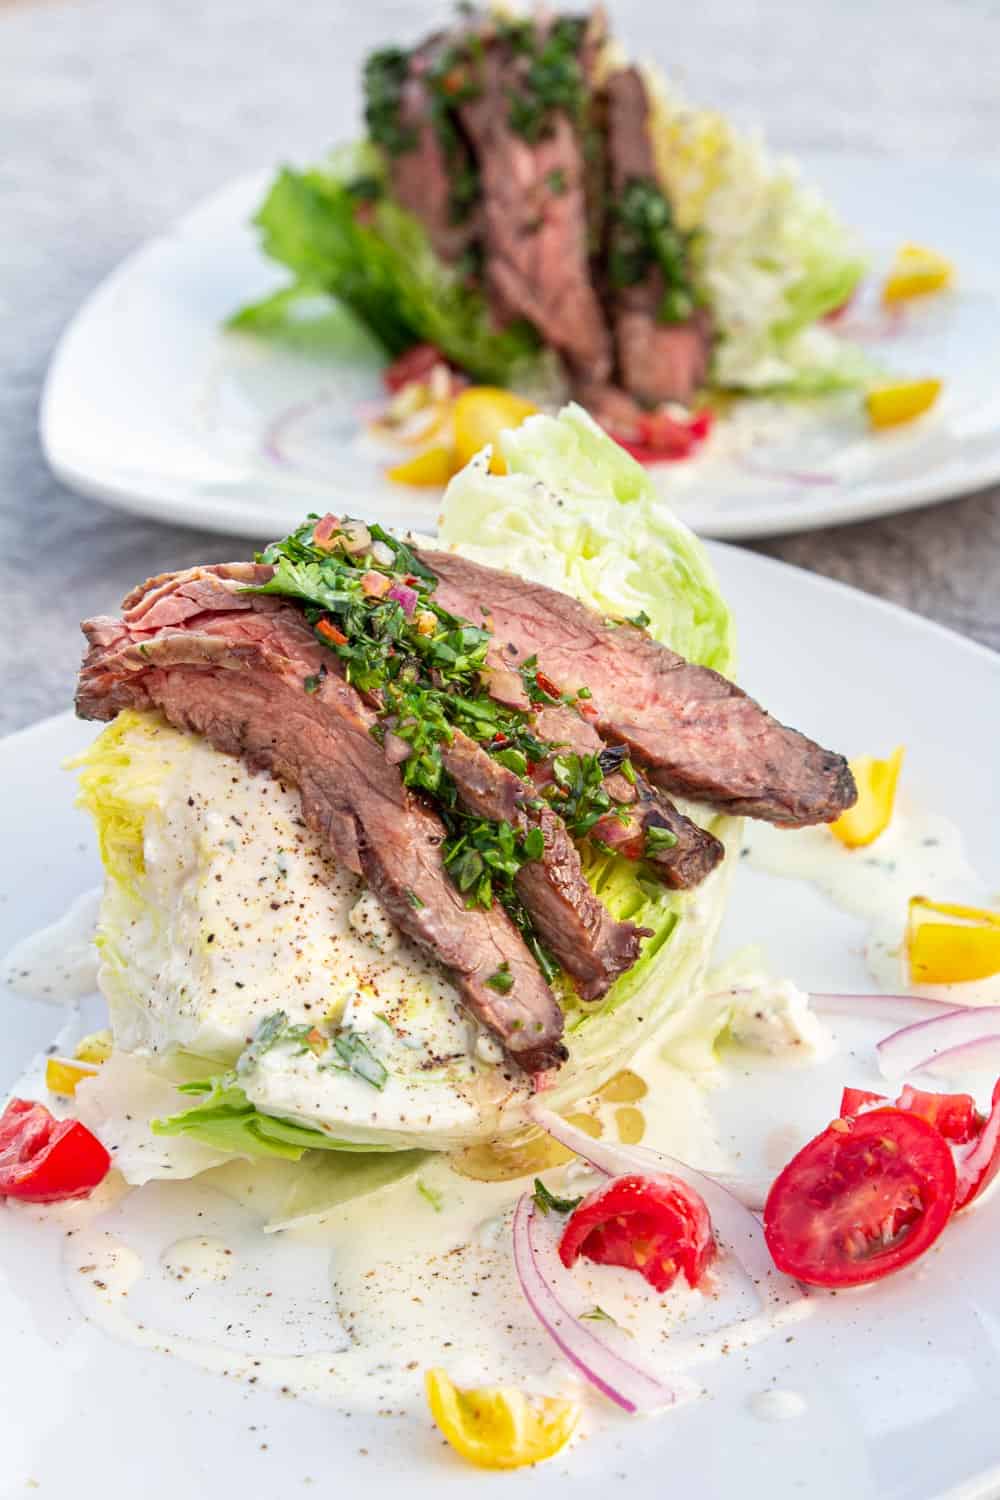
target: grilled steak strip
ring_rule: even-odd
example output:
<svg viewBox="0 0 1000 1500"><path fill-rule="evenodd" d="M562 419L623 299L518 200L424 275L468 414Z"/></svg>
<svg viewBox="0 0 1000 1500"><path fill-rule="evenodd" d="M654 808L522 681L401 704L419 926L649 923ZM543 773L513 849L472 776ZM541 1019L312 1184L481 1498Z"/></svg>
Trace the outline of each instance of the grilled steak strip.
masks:
<svg viewBox="0 0 1000 1500"><path fill-rule="evenodd" d="M486 41L477 73L481 92L459 108L459 119L474 149L481 176L487 287L499 321L522 316L535 325L544 339L564 356L572 368L603 378L611 371L611 339L589 269L585 172L581 142L564 112L554 111L545 135L532 143L510 125L511 99L522 81L526 61L501 40Z"/></svg>
<svg viewBox="0 0 1000 1500"><path fill-rule="evenodd" d="M436 815L409 793L369 732L374 714L339 675L324 672L329 657L295 607L280 600L241 593L247 564L199 570L159 579L132 596L123 620L99 618L83 625L90 645L79 679L76 710L83 718L110 719L122 708L159 709L175 727L200 733L216 747L299 787L304 820L348 868L364 876L394 922L449 969L468 1009L501 1040L511 1058L531 1073L558 1066L565 1056L562 1013L521 936L502 908L467 910L443 866L441 846L445 830ZM513 982L504 994L488 982L503 967ZM302 685L306 676L320 678L316 692L308 694Z"/></svg>
<svg viewBox="0 0 1000 1500"><path fill-rule="evenodd" d="M392 194L396 201L424 225L433 249L447 264L455 263L477 238L481 228L476 210L456 200L455 184L472 172L472 162L464 143L455 131L449 160L435 122L426 74L434 59L436 48L434 41L410 56L408 76L401 90L399 122L405 137L414 143L408 148L389 155L389 169Z"/></svg>
<svg viewBox="0 0 1000 1500"><path fill-rule="evenodd" d="M634 786L619 772L605 777L604 789L628 816L627 821L611 812L595 824L590 834L627 858L647 860L663 883L674 889L689 889L699 884L724 859L724 845L712 834L681 813L660 789L653 787L642 773L637 773ZM535 732L540 739L566 746L571 752L583 756L605 752L608 747L593 725L570 706L544 707L535 717ZM673 847L646 853L648 828L666 828L677 839Z"/></svg>
<svg viewBox="0 0 1000 1500"><path fill-rule="evenodd" d="M619 378L625 390L650 407L669 400L689 404L707 374L710 349L709 318L700 310L682 322L660 322L660 309L666 288L661 268L652 267L636 284L616 288L612 295L614 329ZM632 68L615 71L607 81L607 149L614 202L620 206L631 183L657 183L656 163L649 132L649 102L644 81L638 69Z"/></svg>
<svg viewBox="0 0 1000 1500"><path fill-rule="evenodd" d="M514 668L534 654L544 672L562 691L590 688L596 728L611 743L624 743L655 785L723 809L791 827L831 821L856 800L856 789L845 759L783 725L720 673L692 664L630 624L611 624L568 595L445 552L420 548L420 560L437 575L436 601L453 613L475 620L487 612L507 665Z"/></svg>
<svg viewBox="0 0 1000 1500"><path fill-rule="evenodd" d="M602 997L620 973L631 967L638 957L641 937L651 935L630 922L617 922L591 890L583 873L579 855L560 817L538 798L535 787L495 761L480 745L457 731L450 746L441 748L445 768L454 779L463 805L476 816L511 823L522 836L532 828L539 828L544 838L544 856L523 865L515 878L515 886L543 941L566 971L574 977L579 994L588 1001Z"/></svg>

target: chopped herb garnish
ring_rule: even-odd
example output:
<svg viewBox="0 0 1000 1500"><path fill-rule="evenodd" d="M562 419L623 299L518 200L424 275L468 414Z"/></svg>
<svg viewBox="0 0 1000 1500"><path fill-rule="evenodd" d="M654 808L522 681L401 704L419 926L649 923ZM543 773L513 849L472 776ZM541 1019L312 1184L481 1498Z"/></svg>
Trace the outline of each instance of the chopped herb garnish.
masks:
<svg viewBox="0 0 1000 1500"><path fill-rule="evenodd" d="M359 1034L348 1028L337 1033L333 1038L333 1046L339 1062L332 1061L325 1066L352 1073L379 1090L383 1089L389 1076L386 1067L372 1052Z"/></svg>
<svg viewBox="0 0 1000 1500"><path fill-rule="evenodd" d="M582 1201L582 1196L571 1198L563 1198L554 1194L549 1190L541 1179L536 1177L534 1183L533 1199L540 1212L546 1216L550 1211L563 1215L571 1213Z"/></svg>
<svg viewBox="0 0 1000 1500"><path fill-rule="evenodd" d="M431 1205L435 1212L440 1213L443 1208L443 1196L441 1192L432 1188L418 1178L416 1185L418 1193Z"/></svg>
<svg viewBox="0 0 1000 1500"><path fill-rule="evenodd" d="M588 687L584 686L578 689L577 694L577 698L581 700L590 700L592 697L592 692Z"/></svg>
<svg viewBox="0 0 1000 1500"><path fill-rule="evenodd" d="M509 993L513 987L514 983L507 961L504 961L492 975L486 981L487 985L499 993L504 994Z"/></svg>
<svg viewBox="0 0 1000 1500"><path fill-rule="evenodd" d="M660 323L684 322L694 311L697 301L688 270L691 236L677 229L669 201L653 178L630 178L613 211L611 245L608 263L609 278L613 287L621 289L639 283L653 270L660 270L665 288L658 314Z"/></svg>
<svg viewBox="0 0 1000 1500"><path fill-rule="evenodd" d="M304 688L307 694L315 694L318 690L321 684L322 678L321 674L313 674L305 677L303 681Z"/></svg>
<svg viewBox="0 0 1000 1500"><path fill-rule="evenodd" d="M646 826L644 850L647 857L653 857L657 854L673 848L677 845L678 840L676 835L666 827L651 824Z"/></svg>
<svg viewBox="0 0 1000 1500"><path fill-rule="evenodd" d="M390 47L374 52L366 59L363 75L363 87L365 102L364 116L371 139L391 156L399 155L414 148L417 143L416 132L410 127L404 127L401 122L402 95L409 68L409 53L397 47Z"/></svg>
<svg viewBox="0 0 1000 1500"><path fill-rule="evenodd" d="M599 1305L595 1304L588 1312L580 1314L581 1320L595 1321L608 1323L619 1329L629 1337L633 1337L632 1331L623 1327L614 1317Z"/></svg>
<svg viewBox="0 0 1000 1500"><path fill-rule="evenodd" d="M423 908L425 904L416 892L407 886L405 894L408 902L415 910L419 910Z"/></svg>
<svg viewBox="0 0 1000 1500"><path fill-rule="evenodd" d="M641 629L647 628L651 622L651 618L645 610L641 610L635 615L627 618L627 622Z"/></svg>
<svg viewBox="0 0 1000 1500"><path fill-rule="evenodd" d="M568 185L567 176L564 168L558 167L548 172L545 180L550 192L557 196L561 196L567 191Z"/></svg>

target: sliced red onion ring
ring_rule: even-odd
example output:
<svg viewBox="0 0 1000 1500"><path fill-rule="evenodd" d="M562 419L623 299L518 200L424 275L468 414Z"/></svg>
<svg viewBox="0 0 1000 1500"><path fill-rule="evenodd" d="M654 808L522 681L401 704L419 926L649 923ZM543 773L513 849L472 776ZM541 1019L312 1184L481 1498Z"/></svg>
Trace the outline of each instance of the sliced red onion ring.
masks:
<svg viewBox="0 0 1000 1500"><path fill-rule="evenodd" d="M971 1143L954 1149L957 1180L956 1201L960 1207L968 1203L984 1174L989 1170L995 1154L1000 1133L1000 1083L994 1091L994 1100L990 1114L978 1138ZM989 1189L988 1185L983 1190L983 1197Z"/></svg>
<svg viewBox="0 0 1000 1500"><path fill-rule="evenodd" d="M800 1286L776 1269L765 1241L761 1224L739 1198L717 1178L698 1171L671 1156L645 1148L625 1146L594 1139L543 1106L536 1099L529 1108L534 1121L567 1148L610 1177L634 1171L648 1172L652 1169L673 1173L701 1194L708 1208L716 1232L740 1263L762 1297L769 1294L780 1300L800 1300L802 1295Z"/></svg>
<svg viewBox="0 0 1000 1500"><path fill-rule="evenodd" d="M797 470L769 464L756 462L748 456L743 456L736 460L740 467L755 477L789 482L804 487L818 487L838 484L837 475L822 471Z"/></svg>
<svg viewBox="0 0 1000 1500"><path fill-rule="evenodd" d="M882 1039L877 1046L880 1071L888 1078L896 1078L948 1059L958 1068L990 1066L990 1052L995 1054L1000 1042L1000 1006L986 1007L957 1007L948 1012L903 1028Z"/></svg>
<svg viewBox="0 0 1000 1500"><path fill-rule="evenodd" d="M586 1379L612 1401L629 1413L648 1413L669 1407L698 1393L700 1387L681 1376L670 1385L614 1351L595 1331L582 1326L578 1318L565 1306L552 1286L567 1278L552 1244L547 1244L531 1194L524 1194L518 1202L513 1225L513 1244L515 1268L527 1303L560 1351Z"/></svg>
<svg viewBox="0 0 1000 1500"><path fill-rule="evenodd" d="M399 604L407 618L413 615L418 599L418 594L414 589L404 584L394 584L389 590L386 597L393 600Z"/></svg>
<svg viewBox="0 0 1000 1500"><path fill-rule="evenodd" d="M844 1015L861 1019L897 1019L903 1022L933 1018L967 1008L951 1003L921 996L876 994L823 994L811 993L810 1006L817 1014Z"/></svg>

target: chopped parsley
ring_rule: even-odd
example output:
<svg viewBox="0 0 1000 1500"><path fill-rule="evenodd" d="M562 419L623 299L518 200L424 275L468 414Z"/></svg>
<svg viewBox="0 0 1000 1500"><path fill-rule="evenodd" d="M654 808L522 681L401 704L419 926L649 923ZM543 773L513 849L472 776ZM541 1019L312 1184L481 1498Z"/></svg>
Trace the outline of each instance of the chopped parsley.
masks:
<svg viewBox="0 0 1000 1500"><path fill-rule="evenodd" d="M674 848L678 841L677 836L667 828L653 824L648 824L645 829L645 837L644 850L646 857L653 857L657 854Z"/></svg>
<svg viewBox="0 0 1000 1500"><path fill-rule="evenodd" d="M548 172L545 179L546 185L551 193L556 196L564 195L569 187L565 168L557 167Z"/></svg>
<svg viewBox="0 0 1000 1500"><path fill-rule="evenodd" d="M635 285L657 268L661 273L665 287L657 319L664 324L686 321L695 310L697 299L689 276L688 263L692 236L677 229L669 201L656 181L652 178L636 177L629 180L613 212L613 226L608 268L611 285L619 289Z"/></svg>
<svg viewBox="0 0 1000 1500"><path fill-rule="evenodd" d="M553 757L551 765L554 782L544 789L543 794L562 819L573 836L579 838L587 837L596 824L607 814L612 813L624 823L628 815L615 805L604 787L605 771L601 762L601 754L561 752Z"/></svg>
<svg viewBox="0 0 1000 1500"><path fill-rule="evenodd" d="M384 1088L389 1075L385 1066L372 1052L360 1035L349 1028L340 1031L332 1037L333 1047L339 1062L330 1061L325 1066L342 1071L348 1071L379 1090Z"/></svg>
<svg viewBox="0 0 1000 1500"><path fill-rule="evenodd" d="M443 1196L441 1192L428 1186L423 1180L418 1179L416 1185L418 1193L428 1202L435 1212L440 1213L443 1209Z"/></svg>
<svg viewBox="0 0 1000 1500"><path fill-rule="evenodd" d="M501 994L507 994L513 989L514 981L508 963L505 959L496 970L486 981L488 986Z"/></svg>
<svg viewBox="0 0 1000 1500"><path fill-rule="evenodd" d="M582 1201L582 1196L571 1198L563 1198L554 1194L549 1190L541 1179L536 1177L534 1183L533 1200L541 1213L547 1215L551 1212L563 1215L571 1213Z"/></svg>
<svg viewBox="0 0 1000 1500"><path fill-rule="evenodd" d="M581 122L587 107L588 93L579 53L586 25L586 19L562 17L544 32L530 22L506 24L503 39L525 60L516 85L509 90L508 122L512 130L534 145L551 133L553 114L560 110L576 123Z"/></svg>
<svg viewBox="0 0 1000 1500"><path fill-rule="evenodd" d="M651 624L651 618L647 612L643 609L638 612L635 616L627 617L627 622L641 629L645 629Z"/></svg>
<svg viewBox="0 0 1000 1500"><path fill-rule="evenodd" d="M363 74L364 116L371 140L393 157L415 148L417 142L415 130L401 124L402 94L409 70L409 53L397 47L390 47L373 52L365 61Z"/></svg>
<svg viewBox="0 0 1000 1500"><path fill-rule="evenodd" d="M303 686L307 694L315 694L318 690L321 684L322 678L322 674L315 674L304 677Z"/></svg>
<svg viewBox="0 0 1000 1500"><path fill-rule="evenodd" d="M595 1304L588 1312L580 1314L581 1320L609 1323L630 1337L633 1337L632 1331L623 1327L614 1317L599 1305Z"/></svg>

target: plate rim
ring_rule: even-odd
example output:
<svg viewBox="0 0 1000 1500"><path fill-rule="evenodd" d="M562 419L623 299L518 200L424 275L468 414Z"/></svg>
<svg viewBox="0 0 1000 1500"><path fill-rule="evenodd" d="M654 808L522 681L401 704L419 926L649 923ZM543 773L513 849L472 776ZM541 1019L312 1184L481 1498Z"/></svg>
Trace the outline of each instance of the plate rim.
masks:
<svg viewBox="0 0 1000 1500"><path fill-rule="evenodd" d="M112 467L75 462L72 446L62 442L59 427L60 398L75 347L101 303L131 278L168 243L191 233L205 215L217 210L229 198L259 194L277 168L272 165L238 174L199 199L161 231L142 241L90 290L61 331L46 370L38 410L38 435L46 462L57 479L76 492L122 511L165 523L199 527L220 535L256 534L252 512L249 517L238 498L213 498L210 515L190 485L147 471L118 475ZM876 486L876 498L837 485L838 500L797 513L777 504L759 505L745 520L739 512L699 520L698 535L719 540L751 540L789 535L907 513L976 493L1000 481L1000 426L993 449L962 467L960 477L950 476L953 464L932 469L923 477ZM871 153L803 149L793 156L807 178L814 163L835 163L850 170L954 170L946 157L899 158ZM990 157L963 159L961 175L995 184L999 172ZM245 493L264 487L252 481Z"/></svg>

